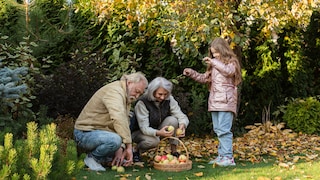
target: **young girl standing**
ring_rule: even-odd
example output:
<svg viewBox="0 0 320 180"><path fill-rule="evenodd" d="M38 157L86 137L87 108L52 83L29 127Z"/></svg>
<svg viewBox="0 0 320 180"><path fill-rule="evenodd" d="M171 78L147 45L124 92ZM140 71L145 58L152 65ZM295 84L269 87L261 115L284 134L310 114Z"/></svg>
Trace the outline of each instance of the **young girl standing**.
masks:
<svg viewBox="0 0 320 180"><path fill-rule="evenodd" d="M207 65L207 69L205 73L200 73L190 68L185 68L183 72L184 75L189 77L198 82L208 84L209 88L208 111L211 112L214 132L217 134L219 142L218 149L218 156L213 160L208 163L211 164L216 164L220 166L234 166L235 162L233 156L233 134L231 130L233 119L237 112L237 87L241 82L241 69L239 61L226 40L222 38L217 38L211 42L209 50L209 56L202 59Z"/></svg>

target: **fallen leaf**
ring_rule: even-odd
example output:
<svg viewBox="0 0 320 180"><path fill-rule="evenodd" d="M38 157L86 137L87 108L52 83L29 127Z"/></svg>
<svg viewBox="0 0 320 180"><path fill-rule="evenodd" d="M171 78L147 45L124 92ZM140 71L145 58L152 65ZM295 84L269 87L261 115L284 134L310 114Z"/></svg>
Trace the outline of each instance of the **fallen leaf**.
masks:
<svg viewBox="0 0 320 180"><path fill-rule="evenodd" d="M197 167L203 169L206 167L202 165L198 165Z"/></svg>
<svg viewBox="0 0 320 180"><path fill-rule="evenodd" d="M193 174L198 177L202 177L203 176L203 172L198 172Z"/></svg>
<svg viewBox="0 0 320 180"><path fill-rule="evenodd" d="M145 178L148 180L151 180L151 176L149 174L145 174Z"/></svg>
<svg viewBox="0 0 320 180"><path fill-rule="evenodd" d="M289 165L285 163L279 163L279 166L285 168L289 168Z"/></svg>

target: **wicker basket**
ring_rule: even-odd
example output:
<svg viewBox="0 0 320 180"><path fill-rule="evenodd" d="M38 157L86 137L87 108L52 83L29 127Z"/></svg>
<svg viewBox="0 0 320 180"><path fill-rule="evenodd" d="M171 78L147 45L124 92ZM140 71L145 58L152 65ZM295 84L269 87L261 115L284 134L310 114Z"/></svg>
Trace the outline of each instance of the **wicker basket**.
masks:
<svg viewBox="0 0 320 180"><path fill-rule="evenodd" d="M186 151L186 155L187 159L185 163L179 164L163 164L154 162L154 168L158 170L170 172L178 172L182 171L189 170L192 168L192 162L189 158L189 153L186 147L182 141L175 137L168 137L164 138L160 141L163 141L167 139L173 139L178 140L185 150ZM157 151L156 156L158 153L159 145Z"/></svg>

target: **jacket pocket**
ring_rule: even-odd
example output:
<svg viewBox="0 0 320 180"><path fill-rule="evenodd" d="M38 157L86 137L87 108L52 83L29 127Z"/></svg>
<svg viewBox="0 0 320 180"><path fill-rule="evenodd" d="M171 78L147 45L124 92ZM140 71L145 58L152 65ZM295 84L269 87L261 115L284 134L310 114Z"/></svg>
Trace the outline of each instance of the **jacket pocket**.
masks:
<svg viewBox="0 0 320 180"><path fill-rule="evenodd" d="M237 89L233 88L231 88L227 90L226 94L228 103L231 104L236 103L237 99Z"/></svg>
<svg viewBox="0 0 320 180"><path fill-rule="evenodd" d="M223 92L216 92L214 95L214 100L217 102L227 103L228 102L227 97L227 93Z"/></svg>

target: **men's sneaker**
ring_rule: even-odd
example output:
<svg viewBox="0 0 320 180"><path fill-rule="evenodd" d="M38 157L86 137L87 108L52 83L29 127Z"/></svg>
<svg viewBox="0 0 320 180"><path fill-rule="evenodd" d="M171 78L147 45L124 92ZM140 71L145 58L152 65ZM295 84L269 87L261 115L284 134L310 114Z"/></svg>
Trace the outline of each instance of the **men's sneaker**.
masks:
<svg viewBox="0 0 320 180"><path fill-rule="evenodd" d="M141 162L141 158L139 152L133 152L133 162Z"/></svg>
<svg viewBox="0 0 320 180"><path fill-rule="evenodd" d="M94 171L106 171L106 169L91 156L89 155L88 154L84 160L84 162L88 168Z"/></svg>
<svg viewBox="0 0 320 180"><path fill-rule="evenodd" d="M209 161L208 165L209 164L215 164L216 162L221 160L222 158L223 157L219 155L213 160Z"/></svg>
<svg viewBox="0 0 320 180"><path fill-rule="evenodd" d="M221 159L216 161L215 164L219 166L234 166L236 165L233 156L232 158L226 157L222 157Z"/></svg>

